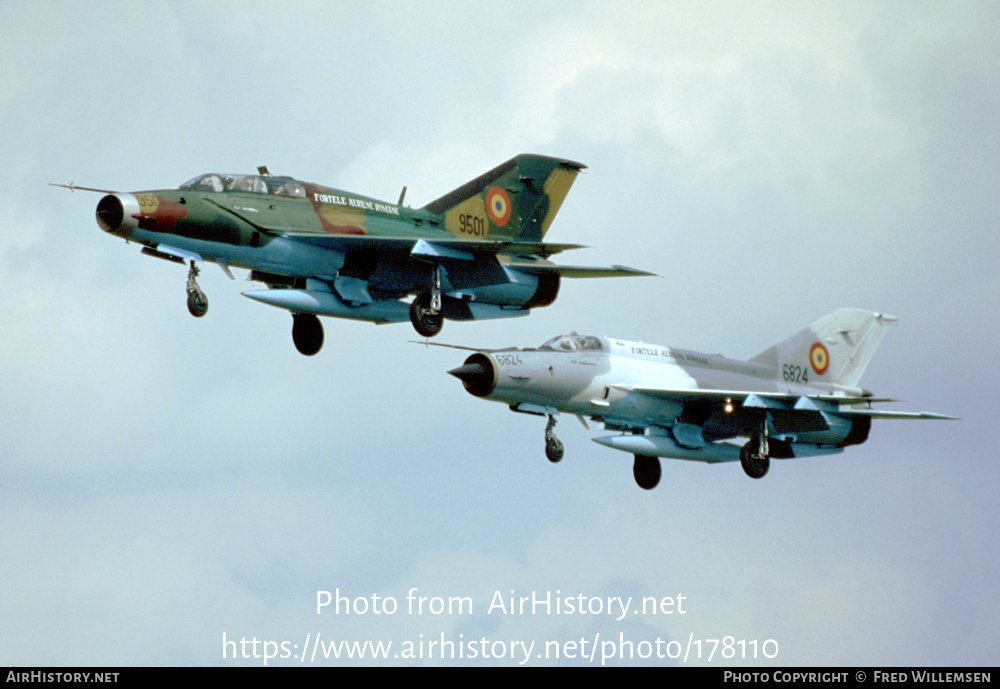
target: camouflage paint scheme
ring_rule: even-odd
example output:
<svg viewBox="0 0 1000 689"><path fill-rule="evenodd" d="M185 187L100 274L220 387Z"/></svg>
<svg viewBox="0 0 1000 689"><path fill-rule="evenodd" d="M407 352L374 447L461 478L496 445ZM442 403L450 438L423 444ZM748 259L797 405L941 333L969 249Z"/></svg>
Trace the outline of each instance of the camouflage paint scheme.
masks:
<svg viewBox="0 0 1000 689"><path fill-rule="evenodd" d="M740 461L747 475L759 479L767 473L770 457L781 459L832 454L867 440L873 419L951 419L940 414L872 410L872 403L894 401L876 398L858 383L894 316L855 309L838 309L787 339L747 361L638 342L568 333L533 349L474 350L461 366L450 371L473 396L506 404L514 411L550 416L546 432L546 456L555 463L563 457L563 446L553 433L557 413L563 412L593 419L622 434L593 439L597 443L634 454L634 476L641 488L652 489L661 476L659 456L713 463ZM750 438L743 446L726 441L739 436Z"/></svg>
<svg viewBox="0 0 1000 689"><path fill-rule="evenodd" d="M544 238L583 164L539 155L520 155L419 209L388 202L260 171L258 175L205 174L174 189L108 194L97 205L97 221L104 231L144 246L144 253L179 262L191 262L188 286L190 310L200 317L207 309L207 300L195 281L198 261L251 270L251 279L266 283L270 289L245 292L246 297L287 309L297 316L296 344L304 354L315 354L323 340L317 314L386 323L411 320L420 333L430 337L440 330L442 319L465 320L523 316L533 308L551 304L557 298L561 277L613 277L651 274L626 267L561 266L551 263L547 257L579 245L545 243ZM409 305L402 300L417 295Z"/></svg>

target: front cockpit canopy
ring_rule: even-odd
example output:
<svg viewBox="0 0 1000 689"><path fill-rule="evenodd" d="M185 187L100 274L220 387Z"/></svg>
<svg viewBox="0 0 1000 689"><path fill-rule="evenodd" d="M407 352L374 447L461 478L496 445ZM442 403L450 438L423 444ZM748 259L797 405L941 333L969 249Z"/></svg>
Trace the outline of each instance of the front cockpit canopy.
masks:
<svg viewBox="0 0 1000 689"><path fill-rule="evenodd" d="M574 331L568 334L557 336L549 340L540 347L540 349L550 349L558 351L600 351L604 349L600 339L594 336L580 335Z"/></svg>
<svg viewBox="0 0 1000 689"><path fill-rule="evenodd" d="M296 180L285 177L264 177L257 175L231 174L223 174L209 173L195 178L181 185L180 189L191 189L196 191L215 192L228 192L232 191L245 193L266 194L296 198L306 198L306 191L304 185Z"/></svg>

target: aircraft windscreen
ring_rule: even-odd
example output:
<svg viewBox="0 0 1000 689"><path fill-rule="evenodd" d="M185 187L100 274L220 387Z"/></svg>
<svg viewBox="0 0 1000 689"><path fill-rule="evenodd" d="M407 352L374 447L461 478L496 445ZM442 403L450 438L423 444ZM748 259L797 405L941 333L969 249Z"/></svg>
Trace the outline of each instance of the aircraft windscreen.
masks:
<svg viewBox="0 0 1000 689"><path fill-rule="evenodd" d="M541 348L553 349L559 351L601 351L603 347L599 338L591 336L583 336L573 332L568 334L555 337L543 344Z"/></svg>
<svg viewBox="0 0 1000 689"><path fill-rule="evenodd" d="M180 188L200 191L217 192L232 191L263 194L271 194L296 198L305 198L306 194L305 188L300 182L287 178L273 178L268 180L256 175L227 174L223 175L212 173L197 177L184 183Z"/></svg>

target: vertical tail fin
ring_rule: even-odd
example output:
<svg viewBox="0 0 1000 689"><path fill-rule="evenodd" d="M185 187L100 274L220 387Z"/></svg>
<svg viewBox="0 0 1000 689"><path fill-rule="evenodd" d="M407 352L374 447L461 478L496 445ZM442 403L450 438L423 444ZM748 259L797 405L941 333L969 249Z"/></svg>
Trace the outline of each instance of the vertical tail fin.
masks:
<svg viewBox="0 0 1000 689"><path fill-rule="evenodd" d="M475 239L498 238L540 243L578 174L586 166L572 161L531 154L521 154L425 206L423 210L444 216L445 228L456 235Z"/></svg>
<svg viewBox="0 0 1000 689"><path fill-rule="evenodd" d="M778 378L796 382L825 383L856 387L881 341L889 324L897 320L894 316L862 310L842 308L827 315L791 337L759 354L751 360L776 367Z"/></svg>

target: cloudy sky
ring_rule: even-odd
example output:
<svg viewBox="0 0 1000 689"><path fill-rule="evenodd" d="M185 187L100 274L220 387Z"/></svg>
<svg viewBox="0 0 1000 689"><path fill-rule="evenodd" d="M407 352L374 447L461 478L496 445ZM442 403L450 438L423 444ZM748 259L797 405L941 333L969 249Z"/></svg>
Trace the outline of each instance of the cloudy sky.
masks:
<svg viewBox="0 0 1000 689"><path fill-rule="evenodd" d="M672 651L700 640L704 665L713 639L731 638L776 657L745 661L762 665L995 665L1000 596L996 542L1000 471L992 428L998 375L1000 219L1000 10L995 3L489 2L5 2L0 7L0 517L0 665L262 665L265 650L285 654L268 664L297 664L307 641L393 642L387 664L518 664L520 642L537 643L529 664L590 664L579 658L537 657L551 641L568 655L627 640L638 656L657 642ZM571 329L748 358L839 306L870 308L899 316L862 383L905 409L953 413L961 422L876 423L868 442L835 458L775 462L765 480L752 481L736 466L667 461L657 490L637 489L629 456L597 445L574 418L559 422L567 458L552 466L543 455L543 421L470 396L445 371L463 360L462 352L414 345L412 328L325 319L327 346L312 359L294 351L288 313L252 302L214 265L202 270L212 309L199 321L185 311L183 267L152 259L97 228L93 213L99 195L47 186L52 182L125 190L173 187L202 172L272 171L394 202L404 184L417 207L523 151L566 157L586 164L547 238L590 246L562 262L633 265L661 277L564 283L559 300L522 320L447 324L437 341L473 346L533 346ZM594 599L683 597L684 614L503 614L490 604L513 593ZM407 591L432 600L469 599L474 607L448 615L407 610ZM316 610L317 591L338 591L356 604L352 613ZM458 644L464 658L427 658L429 640ZM402 658L407 642L422 659Z"/></svg>

